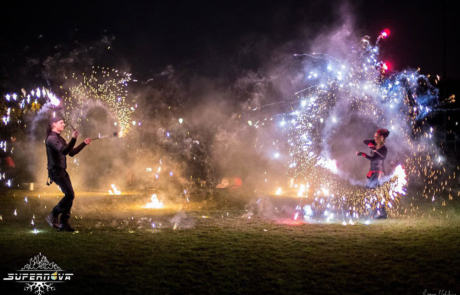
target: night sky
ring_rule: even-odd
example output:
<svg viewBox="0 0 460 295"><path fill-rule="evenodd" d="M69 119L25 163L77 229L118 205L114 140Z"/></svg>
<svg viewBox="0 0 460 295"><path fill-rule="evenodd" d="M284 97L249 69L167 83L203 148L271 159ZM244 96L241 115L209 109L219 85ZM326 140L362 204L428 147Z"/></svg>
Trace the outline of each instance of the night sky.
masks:
<svg viewBox="0 0 460 295"><path fill-rule="evenodd" d="M76 41L84 45L99 40L104 36L113 37L111 64L128 65L133 74L160 70L170 64L176 67L192 66L203 75L223 74L225 64L245 48L253 48L253 55L249 54L244 67L255 68L264 63L264 57L277 50L282 50L285 54L308 52L310 42L320 33L341 25L343 10L354 19L357 36L370 35L374 41L384 27L391 29L391 35L382 48L382 57L390 62L395 70L420 67L424 74L443 74L444 48L446 61L446 75L448 79L458 79L460 62L454 45L460 25L453 4L441 1L302 1L213 1L61 1L57 2L31 1L27 4L18 1L3 9L1 20L3 30L0 36L2 61L11 64L9 58L20 59L25 48L40 51L51 48L57 44L69 44Z"/></svg>

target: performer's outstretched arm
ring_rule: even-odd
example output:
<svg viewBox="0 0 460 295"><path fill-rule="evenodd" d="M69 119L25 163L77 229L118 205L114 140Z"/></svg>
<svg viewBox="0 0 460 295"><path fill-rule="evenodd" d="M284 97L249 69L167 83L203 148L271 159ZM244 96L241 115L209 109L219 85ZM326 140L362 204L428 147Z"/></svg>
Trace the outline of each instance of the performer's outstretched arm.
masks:
<svg viewBox="0 0 460 295"><path fill-rule="evenodd" d="M92 139L88 138L78 146L70 151L68 155L72 157L78 154L85 146L90 144L91 140Z"/></svg>
<svg viewBox="0 0 460 295"><path fill-rule="evenodd" d="M384 159L384 157L379 153L375 151L374 150L374 154L371 156L368 155L364 153L363 152L363 156L367 159L372 160L381 158Z"/></svg>
<svg viewBox="0 0 460 295"><path fill-rule="evenodd" d="M73 149L69 152L69 156L73 157L74 156L78 154L86 145L86 144L87 143L83 142L75 148Z"/></svg>
<svg viewBox="0 0 460 295"><path fill-rule="evenodd" d="M357 150L356 154L359 156L360 155L366 158L367 159L371 160L378 159L380 158L384 160L386 157L387 156L382 154L376 150L372 150L374 151L374 154L371 156L370 156L363 152L358 152Z"/></svg>

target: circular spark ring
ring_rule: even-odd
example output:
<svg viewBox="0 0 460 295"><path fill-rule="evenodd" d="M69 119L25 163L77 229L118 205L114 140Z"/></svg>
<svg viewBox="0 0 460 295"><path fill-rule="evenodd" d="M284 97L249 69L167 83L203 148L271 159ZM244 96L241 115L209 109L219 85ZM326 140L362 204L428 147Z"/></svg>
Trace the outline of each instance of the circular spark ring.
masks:
<svg viewBox="0 0 460 295"><path fill-rule="evenodd" d="M81 81L78 85L69 87L70 92L69 96L64 97L68 110L81 109L84 105L86 101L91 100L102 103L110 109L111 114L114 114L120 126L120 130L119 134L126 135L131 128L131 116L136 107L135 100L128 99L128 84L131 80L131 74L124 72L122 73L117 70L101 67L94 67L89 77L83 73L80 77L74 74L66 79Z"/></svg>

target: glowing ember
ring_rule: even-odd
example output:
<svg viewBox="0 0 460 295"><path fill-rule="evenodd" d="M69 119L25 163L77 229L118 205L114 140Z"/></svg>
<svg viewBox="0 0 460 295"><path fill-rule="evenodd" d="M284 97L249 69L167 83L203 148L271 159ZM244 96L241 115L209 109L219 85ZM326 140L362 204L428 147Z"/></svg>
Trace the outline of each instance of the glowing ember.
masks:
<svg viewBox="0 0 460 295"><path fill-rule="evenodd" d="M385 38L389 37L390 33L390 30L388 29L386 29L382 31L380 36L383 38Z"/></svg>

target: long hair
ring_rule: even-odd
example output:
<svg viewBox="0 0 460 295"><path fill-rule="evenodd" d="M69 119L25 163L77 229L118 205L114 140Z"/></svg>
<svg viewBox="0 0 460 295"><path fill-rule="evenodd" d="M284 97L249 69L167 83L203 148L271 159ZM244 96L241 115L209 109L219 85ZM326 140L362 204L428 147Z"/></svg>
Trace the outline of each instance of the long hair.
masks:
<svg viewBox="0 0 460 295"><path fill-rule="evenodd" d="M45 142L46 140L52 131L52 129L51 124L48 124L46 132L46 135Z"/></svg>

